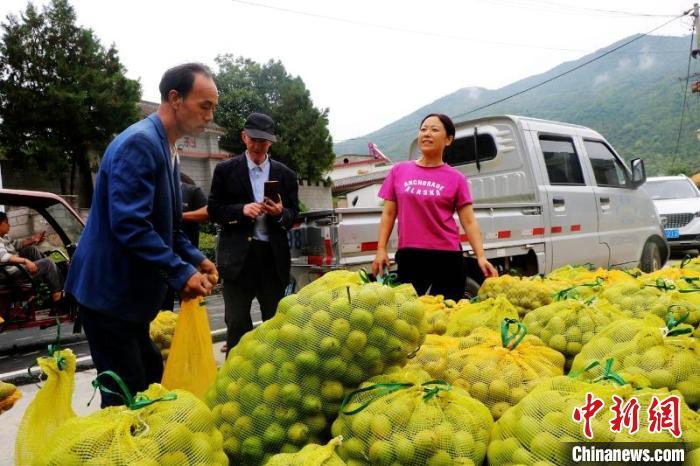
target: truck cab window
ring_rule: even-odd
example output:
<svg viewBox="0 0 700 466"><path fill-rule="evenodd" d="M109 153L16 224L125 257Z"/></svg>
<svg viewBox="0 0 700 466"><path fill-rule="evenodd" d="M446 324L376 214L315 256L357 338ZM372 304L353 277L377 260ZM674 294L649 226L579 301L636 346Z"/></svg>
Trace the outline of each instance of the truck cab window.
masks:
<svg viewBox="0 0 700 466"><path fill-rule="evenodd" d="M445 149L443 157L445 162L451 166L456 166L476 162L475 152L474 135L457 138L450 146ZM490 160L496 157L497 153L496 144L492 135L487 133L478 134L477 142L479 157L480 161Z"/></svg>
<svg viewBox="0 0 700 466"><path fill-rule="evenodd" d="M623 164L605 144L599 141L585 140L584 145L590 159L597 184L600 186L615 187L626 187L630 185L627 171Z"/></svg>
<svg viewBox="0 0 700 466"><path fill-rule="evenodd" d="M571 139L549 136L539 136L540 144L545 162L550 184L555 185L583 185L585 184L579 159Z"/></svg>

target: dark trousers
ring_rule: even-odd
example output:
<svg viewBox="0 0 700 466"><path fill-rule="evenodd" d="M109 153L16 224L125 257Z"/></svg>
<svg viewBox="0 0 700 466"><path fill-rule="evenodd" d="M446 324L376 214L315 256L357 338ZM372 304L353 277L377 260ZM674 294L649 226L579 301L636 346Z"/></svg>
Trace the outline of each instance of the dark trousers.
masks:
<svg viewBox="0 0 700 466"><path fill-rule="evenodd" d="M132 395L144 390L152 383L161 381L163 373L163 364L161 354L150 339L148 322L138 323L122 320L103 313L98 312L80 305L79 310L82 323L88 342L93 362L98 373L110 370L114 372L122 378ZM101 407L120 405L124 404L123 400L117 396L102 391L101 396ZM122 393L115 383L109 377L100 377L101 382L108 388L117 393Z"/></svg>
<svg viewBox="0 0 700 466"><path fill-rule="evenodd" d="M252 240L243 268L237 277L231 280L224 277L223 284L223 292L225 307L225 319L227 327L227 346L229 351L236 345L244 334L253 329L253 325L250 311L253 298L257 298L260 305L263 320L268 320L275 315L277 305L284 295L284 287L276 272L273 254L270 243Z"/></svg>
<svg viewBox="0 0 700 466"><path fill-rule="evenodd" d="M44 258L38 248L34 246L29 246L21 249L19 252L19 256L30 260L36 265L38 270L33 276L37 277L47 285L52 293L62 291L63 287L63 280L59 271L55 263L50 258Z"/></svg>
<svg viewBox="0 0 700 466"><path fill-rule="evenodd" d="M445 299L451 299L457 301L464 297L466 276L466 271L462 251L446 251L409 248L404 248L397 251L395 258L398 266L398 280L403 283L411 283L419 295L423 295L430 289L430 295L443 295Z"/></svg>

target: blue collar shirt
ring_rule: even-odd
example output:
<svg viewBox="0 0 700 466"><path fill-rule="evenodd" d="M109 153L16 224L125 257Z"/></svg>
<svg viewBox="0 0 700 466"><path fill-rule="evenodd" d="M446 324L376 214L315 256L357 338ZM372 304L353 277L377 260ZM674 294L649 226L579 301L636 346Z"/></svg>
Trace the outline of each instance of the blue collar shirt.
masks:
<svg viewBox="0 0 700 466"><path fill-rule="evenodd" d="M264 183L269 180L270 166L269 155L266 155L265 160L259 165L252 161L247 151L245 152L249 176L253 192L255 202L262 203L264 199ZM262 214L255 219L253 238L262 241L269 241L269 237L266 222L266 214Z"/></svg>

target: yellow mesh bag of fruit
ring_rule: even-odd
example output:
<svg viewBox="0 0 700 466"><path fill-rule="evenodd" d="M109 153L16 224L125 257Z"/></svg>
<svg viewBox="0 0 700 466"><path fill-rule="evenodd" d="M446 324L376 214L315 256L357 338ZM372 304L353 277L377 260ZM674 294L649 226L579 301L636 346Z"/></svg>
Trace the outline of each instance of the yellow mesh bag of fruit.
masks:
<svg viewBox="0 0 700 466"><path fill-rule="evenodd" d="M344 466L347 464L336 454L336 450L342 441L342 437L336 437L327 444L323 445L311 444L304 447L297 453L282 453L272 456L269 461L265 463L265 466Z"/></svg>
<svg viewBox="0 0 700 466"><path fill-rule="evenodd" d="M570 442L672 442L677 445L690 444L700 439L698 417L686 404L679 400L680 427L683 435L680 441L667 430L650 433L647 413L652 406L654 396L659 400L665 400L669 395L678 394L662 389L648 389L636 390L618 375L611 371L608 363L608 372L594 382L564 376L551 378L540 384L495 423L488 449L488 463L493 466L510 464L535 465L545 464L562 465L571 464ZM611 424L616 415L612 407L616 406L622 410L630 403L638 403L638 430L634 432L634 426Z"/></svg>
<svg viewBox="0 0 700 466"><path fill-rule="evenodd" d="M197 299L183 301L177 323L170 353L164 369L162 384L169 389L184 389L203 399L206 391L215 381L217 372L207 310L201 297Z"/></svg>
<svg viewBox="0 0 700 466"><path fill-rule="evenodd" d="M216 429L211 412L203 402L189 392L182 390L169 391L160 384L152 384L147 390L132 397L120 378L112 372L100 373L92 385L103 390L107 390L100 382L101 377L112 377L123 393L111 392L124 398L125 405L108 407L84 417L75 417L64 423L45 444L42 454L35 461L35 465L58 466L82 464L120 466L149 465L228 465L228 460L222 448L223 440L221 433Z"/></svg>
<svg viewBox="0 0 700 466"><path fill-rule="evenodd" d="M406 370L422 370L427 372L434 378L443 378L451 376L454 379L458 378L459 373L459 369L448 367L449 357L453 352L472 347L482 343L487 339L492 339L494 344L498 342L495 334L476 331L468 337L453 337L441 335L426 335L426 339L418 352L408 362L405 367Z"/></svg>
<svg viewBox="0 0 700 466"><path fill-rule="evenodd" d="M679 265L679 268L692 272L700 272L700 255L693 258L687 255L686 255Z"/></svg>
<svg viewBox="0 0 700 466"><path fill-rule="evenodd" d="M598 296L615 306L626 316L634 318L641 318L648 314L653 314L664 319L670 306L682 306L689 314L690 322L697 323L700 319L700 308L698 303L694 303L692 298L687 298L696 293L677 293L675 285L662 279L658 279L652 282L648 282L642 279L635 283L627 282L606 286Z"/></svg>
<svg viewBox="0 0 700 466"><path fill-rule="evenodd" d="M171 311L160 311L150 325L149 330L150 337L161 353L164 361L167 361L177 321L178 314Z"/></svg>
<svg viewBox="0 0 700 466"><path fill-rule="evenodd" d="M572 371L580 371L593 361L612 359L616 362L612 370L623 375L641 375L649 380L650 387L676 389L682 393L686 402L692 407L697 408L700 404L700 347L697 340L692 335L693 328L683 324L684 317L677 318L670 312L666 322L651 314L642 319L624 319L613 322L586 344L572 362ZM592 376L597 376L600 369L589 371Z"/></svg>
<svg viewBox="0 0 700 466"><path fill-rule="evenodd" d="M482 402L489 408L494 419L498 419L506 409L515 404L539 383L546 378L563 374L565 358L562 354L546 346L539 338L527 334L527 328L521 323L511 319L504 319L498 343L493 345L493 339L484 344L451 353L448 357L448 362L444 377L448 382L466 389L471 396ZM512 331L514 325L516 330Z"/></svg>
<svg viewBox="0 0 700 466"><path fill-rule="evenodd" d="M456 303L452 300L445 300L442 295L433 296L431 295L425 295L418 298L425 304L426 319L429 325L427 332L429 334L443 335L446 331L449 318L455 308Z"/></svg>
<svg viewBox="0 0 700 466"><path fill-rule="evenodd" d="M482 327L498 331L504 318L518 319L518 311L516 307L512 305L504 295L500 295L494 298L489 298L484 300L472 302L465 300L460 301L453 311L447 324L446 334L450 336L462 337L470 335L475 329Z"/></svg>
<svg viewBox="0 0 700 466"><path fill-rule="evenodd" d="M612 322L624 316L614 307L596 305L599 300L593 298L585 302L573 299L560 300L532 311L524 317L523 322L530 334L537 336L548 346L565 355L569 364L581 350L582 346L588 342L591 338Z"/></svg>
<svg viewBox="0 0 700 466"><path fill-rule="evenodd" d="M565 282L560 282L553 280L546 280L540 276L530 277L516 277L507 275L496 277L489 277L483 283L479 291L478 296L488 298L495 298L500 295L504 295L512 305L516 307L521 316L532 310L552 302L553 296L556 291L567 286Z"/></svg>
<svg viewBox="0 0 700 466"><path fill-rule="evenodd" d="M333 424L332 435L342 435L343 441L338 450L339 455L350 465L388 466L394 464L423 466L448 464L477 465L482 463L493 421L486 407L462 390L443 381L431 380L427 373L419 371L401 371L371 379L346 397L337 420Z"/></svg>
<svg viewBox="0 0 700 466"><path fill-rule="evenodd" d="M341 287L334 283L329 289L309 293L305 286L298 294L285 297L280 304L286 309L244 336L230 352L207 396L218 426L224 436L224 448L234 464L260 465L277 453L293 453L310 443L321 443L327 429L335 418L344 394L372 376L382 373L392 366L403 366L422 344L427 326L423 304L417 297L412 287L393 287L389 284L369 283L358 284L354 278Z"/></svg>
<svg viewBox="0 0 700 466"><path fill-rule="evenodd" d="M0 414L5 411L10 410L21 396L21 391L13 384L0 381Z"/></svg>
<svg viewBox="0 0 700 466"><path fill-rule="evenodd" d="M68 420L76 416L72 408L72 397L74 389L74 379L76 367L76 358L71 349L60 349L58 345L49 347L49 356L37 358L37 364L47 378L28 406L20 422L15 443L16 466L29 466L34 464L41 455L45 452L47 439L54 434L56 430Z"/></svg>

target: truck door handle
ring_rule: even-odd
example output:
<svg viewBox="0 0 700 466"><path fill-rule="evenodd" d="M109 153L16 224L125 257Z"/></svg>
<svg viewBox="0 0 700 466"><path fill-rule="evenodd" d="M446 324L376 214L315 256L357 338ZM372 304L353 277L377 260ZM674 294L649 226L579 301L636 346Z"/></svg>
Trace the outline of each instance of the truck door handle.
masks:
<svg viewBox="0 0 700 466"><path fill-rule="evenodd" d="M565 206L565 202L564 198L559 198L555 197L552 201L553 201L553 206L556 207L563 207Z"/></svg>
<svg viewBox="0 0 700 466"><path fill-rule="evenodd" d="M608 197L600 197L600 201L602 206L609 206L610 202L610 198Z"/></svg>

